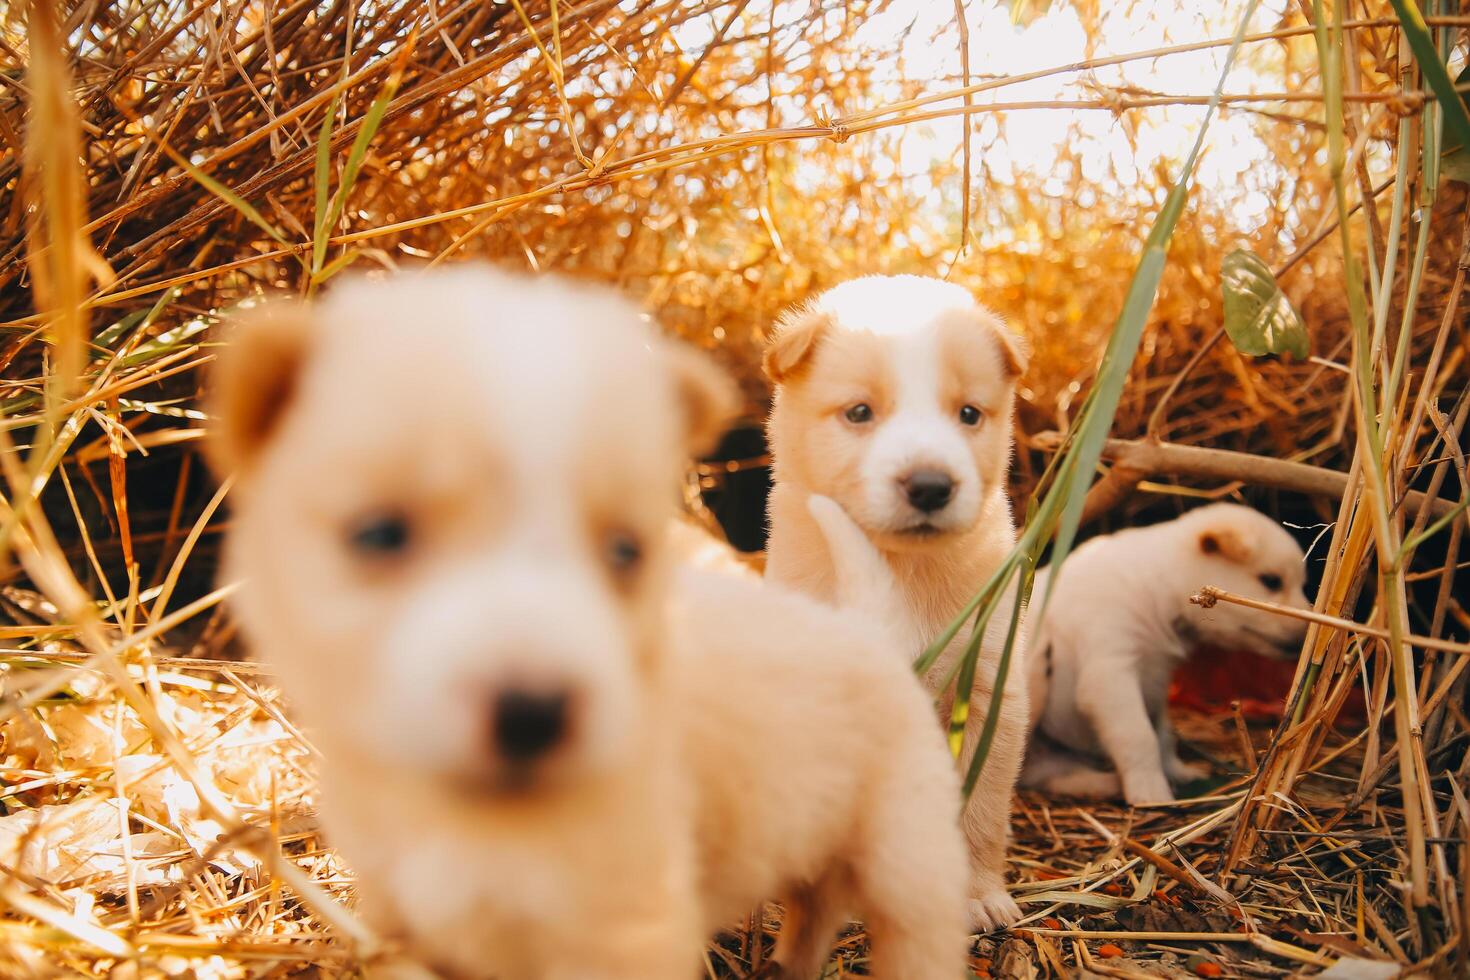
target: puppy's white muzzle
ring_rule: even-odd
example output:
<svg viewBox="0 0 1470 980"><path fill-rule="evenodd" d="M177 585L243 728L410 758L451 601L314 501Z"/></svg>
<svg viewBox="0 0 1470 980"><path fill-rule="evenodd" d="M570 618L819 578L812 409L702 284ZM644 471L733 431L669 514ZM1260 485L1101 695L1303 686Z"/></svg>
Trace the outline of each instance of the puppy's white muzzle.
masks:
<svg viewBox="0 0 1470 980"><path fill-rule="evenodd" d="M907 410L893 415L874 432L862 463L862 478L865 491L863 505L853 514L868 530L882 533L923 535L968 530L977 519L983 492L970 448L951 422L938 411Z"/></svg>
<svg viewBox="0 0 1470 980"><path fill-rule="evenodd" d="M423 584L384 643L377 683L379 716L362 719L361 739L380 755L474 791L512 791L550 784L609 764L623 753L636 715L637 684L628 624L593 570L517 557L465 567Z"/></svg>

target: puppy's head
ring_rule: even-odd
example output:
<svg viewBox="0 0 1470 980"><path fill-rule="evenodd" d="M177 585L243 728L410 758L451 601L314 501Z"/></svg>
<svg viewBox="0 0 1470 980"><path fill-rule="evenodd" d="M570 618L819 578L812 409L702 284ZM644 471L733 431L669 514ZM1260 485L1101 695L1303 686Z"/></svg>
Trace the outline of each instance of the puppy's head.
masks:
<svg viewBox="0 0 1470 980"><path fill-rule="evenodd" d="M1201 585L1212 585L1240 595L1299 609L1311 608L1303 590L1306 560L1298 543L1278 523L1250 508L1232 504L1215 504L1193 511L1178 521L1179 545L1186 557L1182 583L1190 594ZM1201 641L1224 648L1245 648L1270 657L1295 657L1307 630L1305 621L1221 601L1206 609L1186 603L1182 616L1185 627Z"/></svg>
<svg viewBox="0 0 1470 980"><path fill-rule="evenodd" d="M626 757L657 674L664 530L690 443L716 433L735 395L715 368L654 336L631 306L601 290L549 279L512 278L486 269L463 267L344 284L316 307L272 303L240 320L213 379L213 456L218 469L239 476L227 572L247 581L239 603L242 622L263 656L273 661L293 702L336 752L403 774L419 773L473 794L538 791L615 766Z"/></svg>
<svg viewBox="0 0 1470 980"><path fill-rule="evenodd" d="M1020 343L962 288L937 280L913 276L872 277L846 282L783 316L767 349L763 365L776 390L770 429L779 480L797 483L809 491L834 498L881 547L896 551L924 548L973 528L990 493L1003 483L1012 445L1011 428L1015 387L1026 358Z"/></svg>

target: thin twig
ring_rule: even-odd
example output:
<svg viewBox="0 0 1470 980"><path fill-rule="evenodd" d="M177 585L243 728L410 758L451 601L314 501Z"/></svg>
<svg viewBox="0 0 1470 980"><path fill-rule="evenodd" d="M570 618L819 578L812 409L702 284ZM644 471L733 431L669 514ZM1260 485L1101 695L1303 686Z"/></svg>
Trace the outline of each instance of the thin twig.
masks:
<svg viewBox="0 0 1470 980"><path fill-rule="evenodd" d="M1376 637L1386 640L1390 639L1389 631L1348 620L1315 612L1311 610L1295 608L1239 595L1213 586L1203 586L1197 594L1191 597L1191 601L1207 608L1217 601L1223 601L1342 630ZM1403 640L1412 646L1452 653L1470 654L1470 644L1462 643L1414 634L1404 634Z"/></svg>

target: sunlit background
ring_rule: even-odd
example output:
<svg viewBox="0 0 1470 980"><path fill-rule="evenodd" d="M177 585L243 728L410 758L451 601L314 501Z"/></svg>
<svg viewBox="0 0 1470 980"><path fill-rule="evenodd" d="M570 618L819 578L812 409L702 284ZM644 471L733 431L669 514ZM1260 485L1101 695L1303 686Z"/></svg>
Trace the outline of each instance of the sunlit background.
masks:
<svg viewBox="0 0 1470 980"><path fill-rule="evenodd" d="M90 233L116 281L97 285L92 314L99 337L124 337L140 320L153 355L173 354L202 339L221 311L276 291L315 291L294 249L313 238L315 148L330 108L336 185L349 155L361 161L318 277L473 257L606 280L636 296L667 329L713 351L744 383L751 422L759 419L768 394L757 365L767 329L783 308L855 274L910 272L944 276L969 287L1030 341L1035 355L1022 387L1018 496L1029 489L1045 454L1030 454L1033 434L1065 428L1090 382L1146 236L1206 117L1205 103L1220 83L1225 103L1212 121L1116 432L1140 435L1160 393L1221 324L1220 261L1234 248L1250 249L1275 271L1312 332L1315 362L1248 361L1226 344L1215 345L1155 420L1156 435L1328 463L1342 456L1343 291L1327 176L1315 46L1295 2L1263 2L1243 25L1244 4L836 0L448 6L358 3L349 19L294 7L282 38L263 29L276 7L254 0L174 22L167 5L135 5L127 25L75 16L68 38L82 111ZM1396 96L1389 5L1377 2L1353 10L1372 24L1350 34L1358 62L1350 164L1375 188L1390 177L1389 139L1416 96ZM9 240L0 269L0 316L21 329L35 322L24 273L19 173L14 155L0 165ZM139 445L169 444L189 422L186 373L131 409L126 424ZM0 112L20 119L23 87L0 86ZM25 47L19 19L0 20L9 50ZM1229 41L1238 28L1248 37L1222 84ZM383 97L381 126L354 149L363 124ZM35 403L35 380L14 387L11 405ZM1442 281L1453 257L1434 255L1429 270ZM188 159L207 179L184 173L169 154ZM758 439L726 454L758 458ZM263 68L284 43L284 70Z"/></svg>

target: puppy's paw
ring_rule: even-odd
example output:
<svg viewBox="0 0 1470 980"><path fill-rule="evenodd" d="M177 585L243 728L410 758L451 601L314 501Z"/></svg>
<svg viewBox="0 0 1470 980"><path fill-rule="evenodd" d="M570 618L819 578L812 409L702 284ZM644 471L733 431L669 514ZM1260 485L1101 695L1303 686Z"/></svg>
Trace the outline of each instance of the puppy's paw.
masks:
<svg viewBox="0 0 1470 980"><path fill-rule="evenodd" d="M986 892L978 898L973 898L969 901L971 928L976 934L993 932L1010 926L1019 920L1024 913L1006 890L998 888Z"/></svg>
<svg viewBox="0 0 1470 980"><path fill-rule="evenodd" d="M1212 774L1211 770L1203 764L1186 763L1176 757L1165 760L1165 765L1167 776L1173 783L1182 785L1195 781L1209 778Z"/></svg>
<svg viewBox="0 0 1470 980"><path fill-rule="evenodd" d="M1142 771L1126 772L1122 774L1124 797L1129 804L1136 806L1153 803L1167 803L1174 802L1175 798L1168 779L1160 768L1156 771Z"/></svg>

